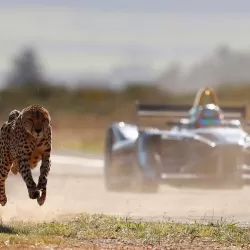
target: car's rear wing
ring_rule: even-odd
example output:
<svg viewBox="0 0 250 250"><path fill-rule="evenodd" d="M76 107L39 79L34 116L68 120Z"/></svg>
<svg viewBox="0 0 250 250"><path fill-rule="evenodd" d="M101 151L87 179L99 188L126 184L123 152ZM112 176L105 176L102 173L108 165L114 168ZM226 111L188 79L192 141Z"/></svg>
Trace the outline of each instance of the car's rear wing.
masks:
<svg viewBox="0 0 250 250"><path fill-rule="evenodd" d="M176 105L154 104L148 104L144 103L136 102L136 113L138 117L152 117L157 118L164 117L165 122L166 121L176 119L184 119L190 117L191 114L192 116L192 112L195 112L196 108L195 106L189 105ZM234 119L243 122L246 120L247 114L247 105L242 105L244 106L219 106L223 113L225 119L232 120Z"/></svg>
<svg viewBox="0 0 250 250"><path fill-rule="evenodd" d="M232 119L245 120L247 117L247 105L244 105L242 106L235 107L231 106L220 106L221 109L224 115L225 119Z"/></svg>
<svg viewBox="0 0 250 250"><path fill-rule="evenodd" d="M151 104L144 104L137 102L136 105L136 112L138 116L143 117L162 117L181 118L186 118L189 116L189 112L192 107L191 105L171 105Z"/></svg>

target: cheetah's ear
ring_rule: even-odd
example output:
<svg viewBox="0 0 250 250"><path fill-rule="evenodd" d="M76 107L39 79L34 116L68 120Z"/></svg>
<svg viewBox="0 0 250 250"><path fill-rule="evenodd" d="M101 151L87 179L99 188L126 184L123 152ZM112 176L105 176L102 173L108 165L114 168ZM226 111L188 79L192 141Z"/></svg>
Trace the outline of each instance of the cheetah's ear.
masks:
<svg viewBox="0 0 250 250"><path fill-rule="evenodd" d="M10 113L10 115L14 114L19 115L21 112L20 111L15 109L16 110L12 110Z"/></svg>

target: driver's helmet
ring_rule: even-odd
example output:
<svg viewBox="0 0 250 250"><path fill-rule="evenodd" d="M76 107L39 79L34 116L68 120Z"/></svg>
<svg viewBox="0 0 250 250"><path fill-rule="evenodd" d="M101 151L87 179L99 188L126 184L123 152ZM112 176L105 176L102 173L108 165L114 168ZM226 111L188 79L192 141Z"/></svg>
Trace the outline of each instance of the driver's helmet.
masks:
<svg viewBox="0 0 250 250"><path fill-rule="evenodd" d="M200 106L196 115L196 119L195 126L200 128L204 127L208 127L213 126L211 127L221 126L224 119L224 116L222 112L219 107L213 104L206 104L208 105Z"/></svg>

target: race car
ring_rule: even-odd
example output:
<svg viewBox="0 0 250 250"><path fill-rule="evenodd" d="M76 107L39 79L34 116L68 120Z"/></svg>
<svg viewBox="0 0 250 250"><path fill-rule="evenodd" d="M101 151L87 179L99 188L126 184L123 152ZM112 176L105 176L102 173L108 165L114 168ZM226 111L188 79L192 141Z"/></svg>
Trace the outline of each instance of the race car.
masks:
<svg viewBox="0 0 250 250"><path fill-rule="evenodd" d="M216 188L223 187L240 188L244 186L248 173L244 169L245 162L249 157L250 150L246 150L247 139L249 136L242 127L246 119L246 106L238 107L219 107L215 100L216 94L210 88L209 93L213 95L212 100L208 100L206 104L202 98L206 95L207 88L197 93L200 98L196 98L196 102L191 106L163 105L157 105L136 103L136 109L138 118L148 116L151 120L160 116L164 118L165 128L142 126L139 118L136 124L130 124L123 122L113 122L107 129L106 133L104 171L104 176L106 189L110 191L130 191L157 192L160 184L165 183L177 186L190 186ZM178 116L179 120L172 120Z"/></svg>

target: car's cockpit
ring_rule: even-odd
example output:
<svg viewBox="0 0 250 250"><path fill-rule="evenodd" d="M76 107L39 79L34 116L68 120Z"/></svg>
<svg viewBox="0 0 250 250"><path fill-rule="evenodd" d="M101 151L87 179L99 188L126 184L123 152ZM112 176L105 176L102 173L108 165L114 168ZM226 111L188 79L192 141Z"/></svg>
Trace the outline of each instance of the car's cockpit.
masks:
<svg viewBox="0 0 250 250"><path fill-rule="evenodd" d="M199 107L195 116L193 120L194 121L194 125L196 128L213 127L219 127L223 125L224 123L224 116L222 112L219 107L213 104L206 104L208 105L201 106Z"/></svg>
<svg viewBox="0 0 250 250"><path fill-rule="evenodd" d="M173 127L172 130L187 129L209 128L224 127L233 128L237 128L241 127L241 124L239 120L229 120L225 119L224 115L221 109L217 106L213 104L208 104L197 107L196 113L192 115L189 119L182 119L178 122L172 122Z"/></svg>

